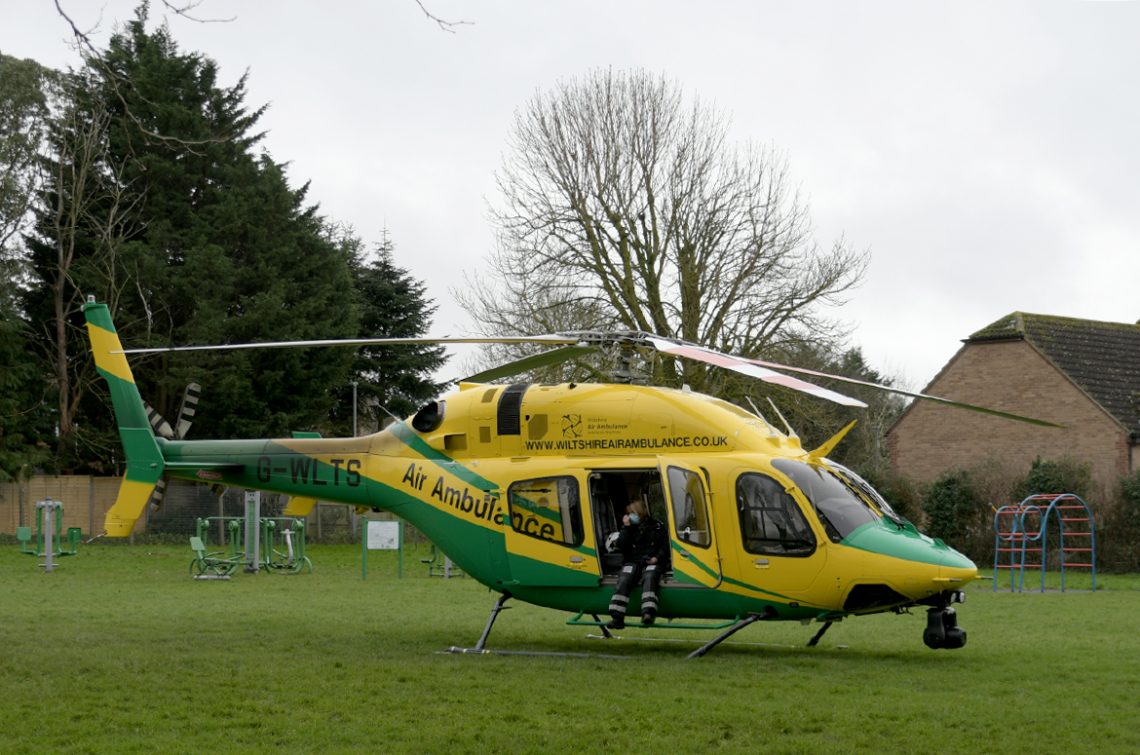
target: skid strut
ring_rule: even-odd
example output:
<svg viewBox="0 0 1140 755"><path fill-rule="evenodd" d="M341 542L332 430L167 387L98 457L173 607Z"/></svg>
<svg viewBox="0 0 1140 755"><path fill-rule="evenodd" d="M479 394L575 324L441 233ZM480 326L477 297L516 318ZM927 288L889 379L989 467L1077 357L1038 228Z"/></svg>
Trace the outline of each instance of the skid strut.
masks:
<svg viewBox="0 0 1140 755"><path fill-rule="evenodd" d="M508 591L504 591L496 602L489 617L488 621L483 632L474 649L477 653L484 650L486 642L495 621L502 610L504 610L504 605L510 598L512 594Z"/></svg>
<svg viewBox="0 0 1140 755"><path fill-rule="evenodd" d="M816 634L811 638L807 644L808 647L815 647L834 622L832 621L826 621Z"/></svg>
<svg viewBox="0 0 1140 755"><path fill-rule="evenodd" d="M736 623L712 640L688 655L689 659L702 657L716 646L732 635L751 624L758 621L774 618L775 612L770 608L762 613L754 613L750 614L744 619Z"/></svg>
<svg viewBox="0 0 1140 755"><path fill-rule="evenodd" d="M448 652L453 653L466 654L470 653L479 654L483 654L489 652L485 648L487 640L495 621L502 610L506 608L504 605L512 596L509 591L504 591L497 600L492 610L487 623L479 639L474 648L463 648L456 646L452 646L448 648Z"/></svg>

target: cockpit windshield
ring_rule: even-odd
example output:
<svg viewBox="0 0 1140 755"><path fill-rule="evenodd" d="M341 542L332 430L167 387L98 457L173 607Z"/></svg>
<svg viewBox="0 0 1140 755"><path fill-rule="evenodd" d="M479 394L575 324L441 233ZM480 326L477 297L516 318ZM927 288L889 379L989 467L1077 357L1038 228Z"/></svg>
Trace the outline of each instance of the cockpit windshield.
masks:
<svg viewBox="0 0 1140 755"><path fill-rule="evenodd" d="M831 540L838 543L861 525L878 519L879 515L863 497L841 477L824 467L787 459L776 459L772 463L775 468L792 479L812 505Z"/></svg>
<svg viewBox="0 0 1140 755"><path fill-rule="evenodd" d="M889 520L902 527L907 523L906 519L897 513L883 497L867 482L852 470L829 460L828 465L834 469L837 473L862 494L871 500L874 505L878 507Z"/></svg>

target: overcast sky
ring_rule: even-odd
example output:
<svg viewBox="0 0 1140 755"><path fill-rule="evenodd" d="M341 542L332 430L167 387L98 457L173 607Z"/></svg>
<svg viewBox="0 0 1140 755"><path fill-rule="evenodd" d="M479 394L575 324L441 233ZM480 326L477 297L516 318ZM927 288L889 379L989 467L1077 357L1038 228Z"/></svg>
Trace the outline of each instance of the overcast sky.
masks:
<svg viewBox="0 0 1140 755"><path fill-rule="evenodd" d="M787 156L793 181L810 203L817 241L825 247L842 235L852 247L869 249L873 260L863 283L834 315L849 323L871 366L922 389L970 334L1014 310L1134 323L1140 313L1140 3L1122 2L682 2L422 0L438 18L471 22L448 34L426 17L414 0L202 0L196 15L225 23L169 22L181 47L216 59L227 86L249 70L247 106L271 105L261 124L269 133L263 144L276 160L289 162L292 182L311 181L310 196L330 219L352 224L364 239L377 242L385 228L396 246L396 261L425 282L438 307L433 334L469 334L472 325L450 295L493 246L487 211L514 112L538 91L602 65L660 72L731 117L734 138L774 146ZM78 63L53 0L0 0L0 51L60 68ZM134 1L57 0L102 46L116 22L131 17ZM156 0L152 19L166 11Z"/></svg>

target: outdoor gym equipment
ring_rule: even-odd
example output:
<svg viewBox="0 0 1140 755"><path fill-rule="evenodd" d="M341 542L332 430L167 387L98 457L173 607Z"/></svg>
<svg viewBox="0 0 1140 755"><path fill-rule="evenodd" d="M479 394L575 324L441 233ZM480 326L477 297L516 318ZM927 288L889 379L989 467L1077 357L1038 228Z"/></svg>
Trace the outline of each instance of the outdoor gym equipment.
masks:
<svg viewBox="0 0 1140 755"><path fill-rule="evenodd" d="M190 565L190 572L197 579L226 579L245 561L239 556L228 555L223 551L208 552L201 536L192 536L189 541L195 556Z"/></svg>
<svg viewBox="0 0 1140 755"><path fill-rule="evenodd" d="M63 504L59 501L48 499L36 503L36 521L34 534L31 527L23 526L17 528L16 536L21 548L21 553L45 558L45 572L52 572L54 567L53 557L76 555L82 535L81 527L71 527L67 529L66 546L62 532Z"/></svg>
<svg viewBox="0 0 1140 755"><path fill-rule="evenodd" d="M252 552L248 550L249 534L247 517L200 517L196 521L196 535L191 538L191 546L195 553L190 572L197 575L212 574L227 577L240 567L245 567L247 571L254 572L264 569L268 571L295 574L306 570L313 572L312 562L305 553L305 520L289 517L257 517L258 537L252 538L255 546ZM208 535L213 523L222 522L226 534L221 550L208 551Z"/></svg>
<svg viewBox="0 0 1140 755"><path fill-rule="evenodd" d="M421 559L421 563L428 565L428 576L439 576L448 579L454 576L459 577L465 576L463 572L457 567L453 563L449 557L445 554L433 543L431 546L430 557ZM442 556L442 563L439 562Z"/></svg>
<svg viewBox="0 0 1140 755"><path fill-rule="evenodd" d="M262 566L268 570L277 570L295 574L307 568L310 574L313 569L311 561L305 554L305 522L301 519L285 517L265 517L260 519L262 530L262 541L263 545ZM280 552L275 546L277 533L279 533L285 550ZM279 522L284 525L279 527Z"/></svg>
<svg viewBox="0 0 1140 755"><path fill-rule="evenodd" d="M234 517L226 518L213 517L197 519L196 525L197 535L190 537L190 545L195 555L190 565L190 572L196 579L227 578L240 566L247 562L239 545L241 541L240 534L241 526L240 519ZM228 531L230 548L226 550L208 551L206 545L207 539L206 535L210 522L225 518L224 526Z"/></svg>

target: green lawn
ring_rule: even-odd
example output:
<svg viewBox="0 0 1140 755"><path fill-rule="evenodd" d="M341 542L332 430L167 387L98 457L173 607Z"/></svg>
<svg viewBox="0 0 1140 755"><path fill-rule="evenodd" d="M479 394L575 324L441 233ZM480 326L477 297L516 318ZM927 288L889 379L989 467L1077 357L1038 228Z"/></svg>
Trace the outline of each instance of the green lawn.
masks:
<svg viewBox="0 0 1140 755"><path fill-rule="evenodd" d="M699 661L685 659L700 634L675 630L627 630L619 641L590 640L562 614L519 604L502 614L489 641L490 648L592 654L588 657L447 654L449 645L474 646L496 596L467 579L428 578L417 556L407 558L404 579L397 579L394 554L371 552L367 580L361 580L360 551L352 546L312 546L313 575L237 575L228 582L197 582L188 577L189 548L92 544L48 575L13 545L0 548L0 752L417 752L938 752L1140 752L1136 707L1140 690L1140 578L1101 575L1096 593L1071 589L1087 583L1087 576L1069 578L1070 592L1010 594L978 583L958 611L970 642L960 651L929 651L921 642L924 615L864 617L835 625L817 648L802 647L816 628L797 624L753 625Z"/></svg>

